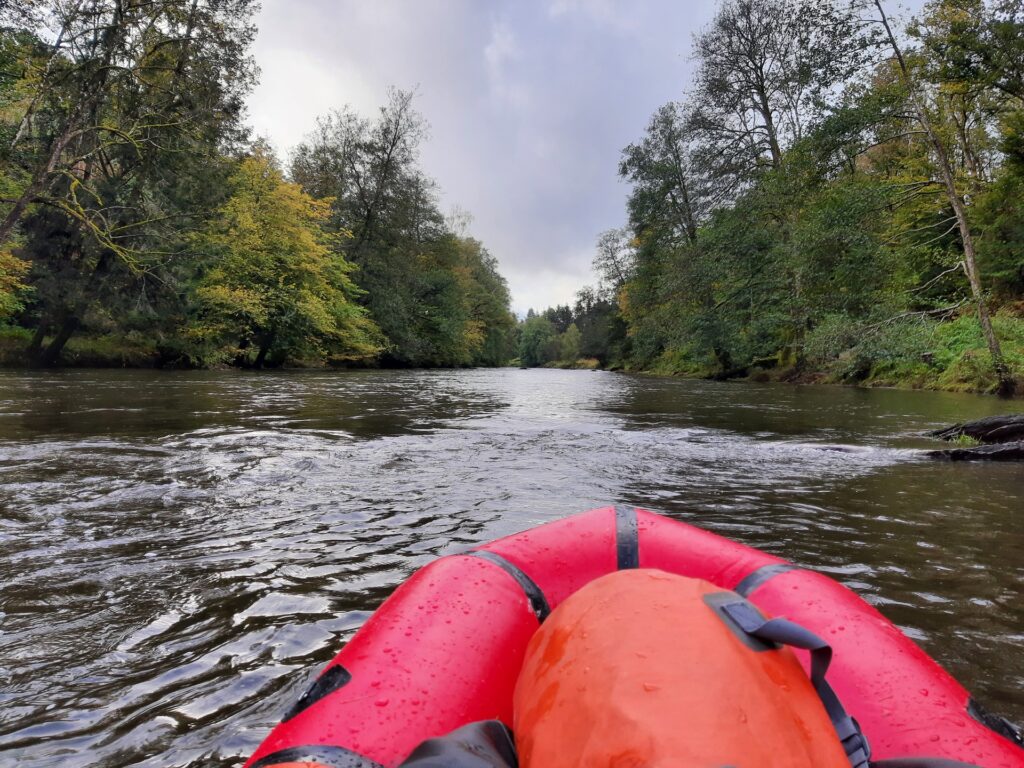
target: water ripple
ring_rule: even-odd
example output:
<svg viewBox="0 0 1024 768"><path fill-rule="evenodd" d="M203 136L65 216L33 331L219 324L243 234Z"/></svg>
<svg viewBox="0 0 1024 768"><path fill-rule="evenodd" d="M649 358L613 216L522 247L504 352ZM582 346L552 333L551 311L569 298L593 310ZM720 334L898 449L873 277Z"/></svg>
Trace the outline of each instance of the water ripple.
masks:
<svg viewBox="0 0 1024 768"><path fill-rule="evenodd" d="M1024 719L1024 663L1019 652L1024 615L1024 538L1017 517L1024 506L1024 475L1018 466L944 466L920 461L921 431L939 424L994 413L1002 404L970 396L682 382L589 372L519 371L173 374L83 371L0 375L0 766L238 766L316 671L404 578L431 558L599 504L617 502L647 505L821 570L861 592L995 708Z"/></svg>

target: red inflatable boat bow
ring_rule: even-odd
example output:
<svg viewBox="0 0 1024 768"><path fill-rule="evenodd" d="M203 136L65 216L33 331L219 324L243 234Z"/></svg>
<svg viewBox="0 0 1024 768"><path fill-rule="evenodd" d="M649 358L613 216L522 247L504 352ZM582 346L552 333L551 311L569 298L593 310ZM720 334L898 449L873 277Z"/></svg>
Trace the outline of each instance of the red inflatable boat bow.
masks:
<svg viewBox="0 0 1024 768"><path fill-rule="evenodd" d="M873 759L934 757L992 768L1024 768L1024 749L998 730L999 721L975 719L968 692L880 613L836 581L701 529L642 510L607 507L547 524L488 544L473 553L445 557L418 571L379 608L249 759L246 768L266 768L293 763L331 768L395 767L422 741L444 735L471 722L495 719L511 725L513 693L528 643L550 610L595 579L621 569L651 568L706 581L749 598L766 615L785 616L828 641L835 651L828 677L846 710L858 720L873 750ZM796 652L805 670L810 666L807 653Z"/></svg>

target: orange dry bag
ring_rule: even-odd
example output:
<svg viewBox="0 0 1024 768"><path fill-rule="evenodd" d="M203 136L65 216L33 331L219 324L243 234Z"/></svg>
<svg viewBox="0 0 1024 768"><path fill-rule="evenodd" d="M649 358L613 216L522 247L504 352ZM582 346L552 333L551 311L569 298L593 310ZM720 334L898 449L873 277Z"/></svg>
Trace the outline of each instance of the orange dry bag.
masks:
<svg viewBox="0 0 1024 768"><path fill-rule="evenodd" d="M514 727L521 768L811 768L849 768L850 762L816 691L791 650L749 637L722 607L743 600L707 582L652 570L633 570L614 573L595 580L561 604L533 636L514 695Z"/></svg>

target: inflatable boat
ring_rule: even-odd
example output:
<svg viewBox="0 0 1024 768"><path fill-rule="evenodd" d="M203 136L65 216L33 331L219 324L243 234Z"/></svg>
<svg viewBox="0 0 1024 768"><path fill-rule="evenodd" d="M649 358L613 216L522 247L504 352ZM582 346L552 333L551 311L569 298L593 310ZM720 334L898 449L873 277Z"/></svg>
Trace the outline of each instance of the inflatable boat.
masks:
<svg viewBox="0 0 1024 768"><path fill-rule="evenodd" d="M551 677L551 666L529 661L531 641L558 606L610 574L636 569L699 581L704 603L729 613L732 629L758 637L764 649L788 644L821 700L850 765L979 766L986 768L1022 768L1024 757L1020 731L1003 718L984 712L957 681L873 607L831 578L693 526L642 509L607 507L549 523L460 554L443 557L420 569L393 593L298 699L246 763L246 768L301 765L305 768L359 768L400 766L420 744L480 721L516 722L517 682L526 667ZM675 667L683 661L678 654L659 663ZM652 691L659 688L645 679L637 690ZM782 758L771 765L798 765ZM632 634L643 639L645 626ZM628 654L634 662L647 654ZM551 695L558 681L542 694ZM746 693L733 689L739 701Z"/></svg>

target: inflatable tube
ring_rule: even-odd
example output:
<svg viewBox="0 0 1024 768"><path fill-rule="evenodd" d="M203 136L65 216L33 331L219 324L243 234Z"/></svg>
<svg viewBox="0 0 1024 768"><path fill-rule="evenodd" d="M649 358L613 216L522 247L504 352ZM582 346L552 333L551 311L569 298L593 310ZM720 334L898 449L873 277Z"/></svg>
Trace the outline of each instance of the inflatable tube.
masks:
<svg viewBox="0 0 1024 768"><path fill-rule="evenodd" d="M540 622L519 580L500 565L480 557L454 556L431 563L403 584L374 614L287 713L246 765L275 765L300 759L291 755L288 761L269 756L296 748L329 747L337 749L315 752L339 762L345 751L385 766L397 765L427 736L444 734L469 722L490 719L512 722L512 694L527 644Z"/></svg>
<svg viewBox="0 0 1024 768"><path fill-rule="evenodd" d="M749 547L649 511L607 507L544 525L488 544L472 552L443 558L421 569L393 593L328 666L245 764L247 768L263 768L302 761L312 766L397 766L419 743L475 721L495 719L511 725L513 693L528 642L552 609L597 577L622 569L644 567L701 579L749 598L762 612L791 619L829 641L835 651L828 678L846 709L859 721L877 759L943 758L991 768L1024 768L1024 751L1006 721L981 713L965 689L890 622L851 591L828 578ZM802 664L809 666L805 653L797 652Z"/></svg>

